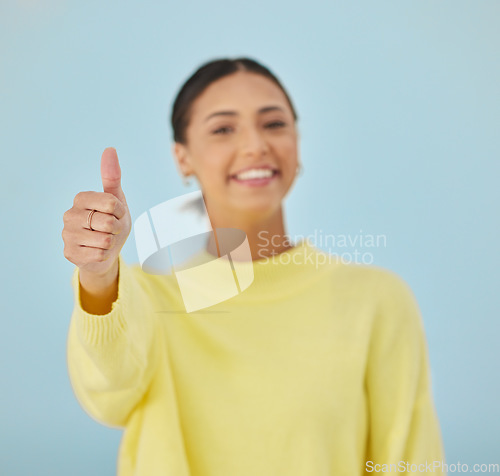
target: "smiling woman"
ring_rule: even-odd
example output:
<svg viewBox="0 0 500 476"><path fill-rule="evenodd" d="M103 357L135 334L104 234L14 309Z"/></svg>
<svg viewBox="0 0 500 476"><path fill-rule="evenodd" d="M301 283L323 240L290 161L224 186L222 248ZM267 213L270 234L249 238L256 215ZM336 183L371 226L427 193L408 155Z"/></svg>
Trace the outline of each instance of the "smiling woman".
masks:
<svg viewBox="0 0 500 476"><path fill-rule="evenodd" d="M244 264L252 268L254 280L246 290L201 312L186 313L175 276L156 276L145 273L138 264L127 265L120 251L130 232L130 214L120 182L121 174L115 149L105 149L100 165L104 192L81 192L64 217L65 256L76 265L72 278L75 302L68 335L67 360L72 387L82 407L100 423L125 430L118 457L118 475L235 476L353 476L403 465L422 473L422 465L445 462L438 418L434 407L426 338L418 305L408 284L392 270L346 262L316 248L308 239L291 243L284 223L283 200L290 191L299 170L297 116L286 90L269 70L250 58L218 59L201 66L186 82L176 97L172 110L173 153L181 173L198 180L213 228L236 228L246 233L253 260ZM220 252L215 232L200 255L201 261L219 263ZM210 280L223 282L216 266ZM442 467L432 465L435 474L443 474Z"/></svg>
<svg viewBox="0 0 500 476"><path fill-rule="evenodd" d="M268 69L249 59L242 58L238 60L221 60L209 63L199 70L187 81L174 102L171 120L174 134L173 152L183 176L194 175L199 182L213 227L233 227L246 231L253 257L259 248L257 232L263 228L283 238L276 248L268 250L271 255L286 250L282 203L291 187L299 169L297 115L290 99L280 82Z"/></svg>

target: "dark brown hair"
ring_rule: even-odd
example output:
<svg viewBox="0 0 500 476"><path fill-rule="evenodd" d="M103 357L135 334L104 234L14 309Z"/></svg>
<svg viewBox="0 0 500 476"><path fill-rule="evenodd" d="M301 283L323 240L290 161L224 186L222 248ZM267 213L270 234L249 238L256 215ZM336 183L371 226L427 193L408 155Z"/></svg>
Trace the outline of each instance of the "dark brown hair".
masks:
<svg viewBox="0 0 500 476"><path fill-rule="evenodd" d="M173 140L179 143L186 144L187 140L186 135L186 130L189 123L192 103L210 84L219 79L239 71L245 71L259 74L271 80L283 91L292 111L295 121L298 121L298 116L290 98L282 84L270 70L255 60L247 57L233 58L235 59L225 58L212 60L202 65L188 78L179 91L173 103L171 118L171 124L173 132Z"/></svg>

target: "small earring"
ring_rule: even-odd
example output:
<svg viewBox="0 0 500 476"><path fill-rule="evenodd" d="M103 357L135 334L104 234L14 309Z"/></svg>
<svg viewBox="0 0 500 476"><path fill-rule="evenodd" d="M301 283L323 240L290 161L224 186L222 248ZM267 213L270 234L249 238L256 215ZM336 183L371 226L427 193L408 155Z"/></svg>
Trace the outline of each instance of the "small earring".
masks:
<svg viewBox="0 0 500 476"><path fill-rule="evenodd" d="M296 176L300 176L303 175L303 171L304 171L302 163L299 163L299 164L296 171Z"/></svg>
<svg viewBox="0 0 500 476"><path fill-rule="evenodd" d="M188 175L183 175L182 179L183 181L184 186L186 186L186 187L190 185L191 183L191 182Z"/></svg>

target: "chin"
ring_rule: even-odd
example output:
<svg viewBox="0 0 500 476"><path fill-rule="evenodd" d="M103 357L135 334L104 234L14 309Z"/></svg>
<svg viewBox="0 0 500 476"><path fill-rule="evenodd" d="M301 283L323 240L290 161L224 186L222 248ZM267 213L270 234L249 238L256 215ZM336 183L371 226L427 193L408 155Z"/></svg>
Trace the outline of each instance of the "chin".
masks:
<svg viewBox="0 0 500 476"><path fill-rule="evenodd" d="M282 202L281 200L269 200L269 198L263 197L256 197L253 199L248 198L235 201L232 205L233 210L240 214L244 214L246 213L254 215L262 215L267 216L272 214L276 211L280 209Z"/></svg>

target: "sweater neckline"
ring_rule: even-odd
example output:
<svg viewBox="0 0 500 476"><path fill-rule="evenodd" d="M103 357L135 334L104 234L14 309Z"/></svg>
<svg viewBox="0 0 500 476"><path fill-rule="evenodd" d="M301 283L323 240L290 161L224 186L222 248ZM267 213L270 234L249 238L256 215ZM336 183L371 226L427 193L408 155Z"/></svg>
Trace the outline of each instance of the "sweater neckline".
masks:
<svg viewBox="0 0 500 476"><path fill-rule="evenodd" d="M297 290L307 284L317 276L322 275L328 264L339 263L338 257L324 252L315 247L307 238L303 238L292 247L274 256L261 258L250 261L232 261L232 265L237 276L248 276L253 267L253 279L250 285L237 295L240 301L258 301L262 299L267 300L294 294ZM228 257L216 258L204 248L198 255L201 262L211 262L213 273L213 278L217 280L217 273L228 269Z"/></svg>

